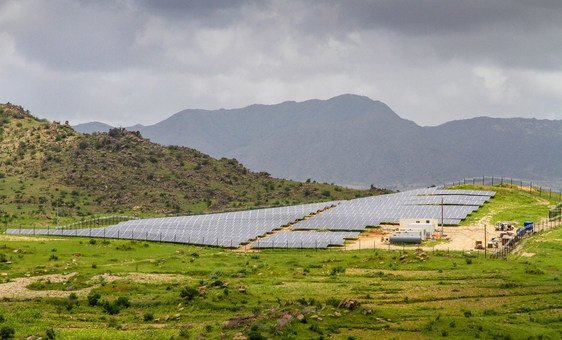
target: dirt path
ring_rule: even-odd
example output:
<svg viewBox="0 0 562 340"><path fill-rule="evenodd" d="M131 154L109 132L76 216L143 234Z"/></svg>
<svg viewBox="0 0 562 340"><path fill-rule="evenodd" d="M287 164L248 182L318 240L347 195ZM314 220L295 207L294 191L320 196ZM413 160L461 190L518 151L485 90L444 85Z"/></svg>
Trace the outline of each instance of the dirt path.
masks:
<svg viewBox="0 0 562 340"><path fill-rule="evenodd" d="M0 299L21 300L27 300L37 298L66 298L72 293L82 296L87 295L91 290L100 286L101 282L112 282L117 280L128 279L141 283L154 283L180 281L185 280L186 276L177 274L132 273L127 273L119 275L105 274L93 276L89 281L93 286L73 291L53 290L32 290L26 287L38 281L49 281L55 283L67 282L71 278L77 274L76 272L68 274L56 274L17 278L12 279L8 282L0 284Z"/></svg>
<svg viewBox="0 0 562 340"><path fill-rule="evenodd" d="M443 227L447 238L450 238L450 241L439 243L434 246L419 247L426 251L433 250L441 250L470 251L475 250L475 241L484 241L484 227L483 226L463 226ZM382 249L398 250L404 248L401 246L384 244L381 238L391 234L378 230L372 230L365 233L361 234L359 238L347 244L344 248L346 250L371 249L375 248ZM487 240L498 236L500 232L495 230L493 226L488 225L486 230ZM408 250L413 246L407 246Z"/></svg>

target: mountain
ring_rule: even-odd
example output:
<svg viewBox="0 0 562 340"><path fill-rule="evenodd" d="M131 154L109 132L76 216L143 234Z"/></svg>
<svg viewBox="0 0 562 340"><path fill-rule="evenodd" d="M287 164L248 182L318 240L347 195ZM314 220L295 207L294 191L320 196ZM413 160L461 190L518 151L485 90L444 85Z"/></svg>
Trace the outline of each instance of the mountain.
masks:
<svg viewBox="0 0 562 340"><path fill-rule="evenodd" d="M434 127L423 127L400 117L382 102L355 95L343 95L326 100L311 100L303 102L286 102L275 105L252 105L244 108L227 110L184 110L159 123L138 129L142 135L157 143L188 146L217 157L234 157L255 171L267 171L278 177L302 180L309 178L321 181L364 186L371 184L399 189L437 184L466 177L488 175L537 179L554 183L562 183L562 121L529 119L504 119L481 117L450 122Z"/></svg>
<svg viewBox="0 0 562 340"><path fill-rule="evenodd" d="M83 133L105 132L108 132L111 128L112 130L113 126L100 122L89 122L87 123L79 124L72 127L77 131Z"/></svg>
<svg viewBox="0 0 562 340"><path fill-rule="evenodd" d="M37 119L18 106L7 104L0 106L0 215L5 223L24 223L32 221L51 223L57 209L64 220L70 221L94 214L113 212L141 215L183 214L277 205L281 205L352 198L386 192L385 190L354 190L326 184L297 182L272 178L269 174L252 172L234 159L216 159L190 148L173 146L166 147L150 142L138 133L119 128L110 129L108 133L81 134L67 125Z"/></svg>

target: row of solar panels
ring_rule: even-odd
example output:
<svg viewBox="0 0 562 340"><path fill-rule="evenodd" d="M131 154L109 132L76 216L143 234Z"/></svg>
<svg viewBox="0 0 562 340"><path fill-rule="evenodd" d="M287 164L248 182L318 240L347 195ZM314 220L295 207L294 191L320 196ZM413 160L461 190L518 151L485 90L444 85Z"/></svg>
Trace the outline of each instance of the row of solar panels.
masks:
<svg viewBox="0 0 562 340"><path fill-rule="evenodd" d="M252 248L325 248L331 246L342 246L346 239L357 238L360 233L358 232L333 232L329 231L325 232L303 231L281 231L265 238L256 240L251 244Z"/></svg>
<svg viewBox="0 0 562 340"><path fill-rule="evenodd" d="M227 238L223 236L216 235L215 237L207 234L205 236L188 234L182 234L159 232L161 233L147 232L138 232L132 231L126 232L122 232L118 229L110 230L107 228L87 228L85 229L72 229L68 230L56 229L51 230L43 229L7 229L6 233L16 235L37 235L91 237L102 238L127 239L145 241L154 241L204 245L224 247L238 247L241 243L245 243L253 233L242 234L235 238Z"/></svg>
<svg viewBox="0 0 562 340"><path fill-rule="evenodd" d="M402 218L441 218L441 198L447 201L443 211L446 224L457 224L493 196L494 192L453 190L445 190L430 188L409 191L393 194L361 198L352 200L233 212L203 215L163 218L154 218L128 221L104 228L72 230L29 230L9 229L7 233L16 234L21 233L47 235L83 236L150 240L230 247L247 243L282 227L295 223L292 229L299 230L311 230L362 231L368 226L375 226L381 223L397 223ZM344 234L334 233L306 233L325 235L315 235L315 240L303 241L303 247L314 241L316 247L324 247L323 244L342 244ZM274 243L279 234L286 238L285 245L300 246L300 242L288 238L304 234L297 232L281 232L259 240L267 243L271 237ZM318 240L321 236L328 239Z"/></svg>

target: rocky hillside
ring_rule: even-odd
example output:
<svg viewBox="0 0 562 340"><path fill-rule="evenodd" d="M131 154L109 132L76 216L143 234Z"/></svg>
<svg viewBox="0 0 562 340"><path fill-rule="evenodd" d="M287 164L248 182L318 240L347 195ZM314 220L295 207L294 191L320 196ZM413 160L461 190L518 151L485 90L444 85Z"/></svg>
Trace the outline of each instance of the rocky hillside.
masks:
<svg viewBox="0 0 562 340"><path fill-rule="evenodd" d="M56 210L65 222L95 214L116 212L141 215L194 213L261 206L280 205L349 198L379 193L383 190L358 191L326 184L297 182L272 178L269 174L251 172L235 159L215 159L191 148L171 146L167 147L152 143L137 133L119 129L112 129L106 133L83 134L76 131L67 124L39 120L18 106L7 104L0 106L0 215L4 224L14 225L37 221L53 224Z"/></svg>

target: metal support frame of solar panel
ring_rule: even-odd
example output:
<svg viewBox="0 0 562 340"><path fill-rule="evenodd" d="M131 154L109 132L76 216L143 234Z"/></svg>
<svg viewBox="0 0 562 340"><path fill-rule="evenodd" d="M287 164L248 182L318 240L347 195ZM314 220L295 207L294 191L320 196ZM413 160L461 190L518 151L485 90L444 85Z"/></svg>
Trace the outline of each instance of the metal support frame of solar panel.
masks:
<svg viewBox="0 0 562 340"><path fill-rule="evenodd" d="M347 238L356 238L359 236L359 232L335 232L297 231L281 231L279 232L264 238L258 239L251 244L252 248L326 248L329 246L342 246Z"/></svg>

